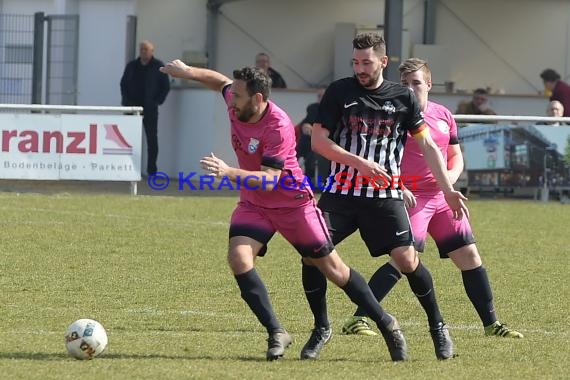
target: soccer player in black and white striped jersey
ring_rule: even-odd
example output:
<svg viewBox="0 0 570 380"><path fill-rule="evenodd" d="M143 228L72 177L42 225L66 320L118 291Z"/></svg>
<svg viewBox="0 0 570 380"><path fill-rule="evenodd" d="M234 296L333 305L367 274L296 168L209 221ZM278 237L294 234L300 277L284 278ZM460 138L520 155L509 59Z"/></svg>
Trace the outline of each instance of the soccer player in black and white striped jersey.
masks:
<svg viewBox="0 0 570 380"><path fill-rule="evenodd" d="M321 101L318 121L313 125L312 149L331 161L331 171L327 185L319 201L319 206L323 212L334 244L338 244L358 229L371 254L375 257L388 254L408 279L411 288L428 316L429 327L438 360L453 357L453 345L436 300L431 274L418 258L414 249L411 229L402 196L402 185L400 177L400 164L408 131L415 138L456 219L468 216L468 210L464 203L465 197L459 192L454 190L447 176L447 168L440 151L431 138L416 98L411 90L397 83L384 80L383 71L388 62L384 37L376 33L362 33L354 38L352 63L355 76L334 81L327 89ZM305 293L314 315L316 327L329 325L326 308L326 280L318 270L304 262L302 276ZM358 324L367 321L359 319L352 328L359 329Z"/></svg>

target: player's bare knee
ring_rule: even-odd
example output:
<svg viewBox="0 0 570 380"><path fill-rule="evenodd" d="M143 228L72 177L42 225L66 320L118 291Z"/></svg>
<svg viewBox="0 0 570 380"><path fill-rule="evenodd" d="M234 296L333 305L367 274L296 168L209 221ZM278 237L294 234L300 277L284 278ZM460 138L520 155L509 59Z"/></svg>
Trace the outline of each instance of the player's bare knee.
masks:
<svg viewBox="0 0 570 380"><path fill-rule="evenodd" d="M398 247L392 250L390 254L392 265L403 273L410 273L414 271L417 267L419 263L419 259L413 247Z"/></svg>
<svg viewBox="0 0 570 380"><path fill-rule="evenodd" d="M305 265L312 266L316 266L313 259L309 257L302 257L302 263Z"/></svg>
<svg viewBox="0 0 570 380"><path fill-rule="evenodd" d="M236 274L240 266L239 264L240 262L235 256L230 253L228 253L227 260L229 266L233 273Z"/></svg>
<svg viewBox="0 0 570 380"><path fill-rule="evenodd" d="M463 271L470 270L477 268L482 265L482 261L476 246L475 244L469 244L451 252L448 255L459 269Z"/></svg>
<svg viewBox="0 0 570 380"><path fill-rule="evenodd" d="M348 281L350 274L350 270L348 266L342 261L336 252L334 252L329 255L316 259L312 259L313 264L318 267L320 271L324 274L326 278L338 286L344 286Z"/></svg>
<svg viewBox="0 0 570 380"><path fill-rule="evenodd" d="M230 250L227 257L228 263L234 275L241 274L253 269L253 258L249 255L240 252L235 250Z"/></svg>

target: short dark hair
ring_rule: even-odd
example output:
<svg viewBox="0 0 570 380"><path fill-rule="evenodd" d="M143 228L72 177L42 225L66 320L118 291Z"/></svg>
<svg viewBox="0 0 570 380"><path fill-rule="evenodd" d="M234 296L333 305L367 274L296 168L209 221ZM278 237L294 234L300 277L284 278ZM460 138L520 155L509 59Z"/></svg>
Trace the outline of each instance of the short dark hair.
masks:
<svg viewBox="0 0 570 380"><path fill-rule="evenodd" d="M233 78L236 80L241 80L246 82L246 86L249 96L252 96L257 93L261 93L264 101L268 100L270 94L271 84L271 78L258 68L248 67L241 68L243 69L233 71Z"/></svg>
<svg viewBox="0 0 570 380"><path fill-rule="evenodd" d="M560 76L555 70L551 69L545 69L540 75L543 81L548 82L555 82L561 78Z"/></svg>
<svg viewBox="0 0 570 380"><path fill-rule="evenodd" d="M382 34L371 32L366 33L359 33L353 40L353 48L361 50L364 49L373 48L374 51L382 55L386 55L386 46L384 38Z"/></svg>
<svg viewBox="0 0 570 380"><path fill-rule="evenodd" d="M477 95L488 95L488 91L486 89L480 88L476 88L478 89L475 89L473 93Z"/></svg>

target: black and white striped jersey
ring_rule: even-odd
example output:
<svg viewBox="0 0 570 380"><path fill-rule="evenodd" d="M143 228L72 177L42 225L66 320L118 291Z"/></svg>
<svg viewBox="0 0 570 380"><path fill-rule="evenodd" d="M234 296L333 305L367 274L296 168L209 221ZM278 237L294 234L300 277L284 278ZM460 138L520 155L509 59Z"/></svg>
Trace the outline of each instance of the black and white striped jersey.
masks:
<svg viewBox="0 0 570 380"><path fill-rule="evenodd" d="M353 77L336 80L328 87L320 103L318 122L330 132L330 138L341 147L356 155L376 162L383 166L392 177L400 176L400 166L408 130L413 134L418 133L425 127L422 113L413 92L408 88L397 83L384 80L378 89L368 90L361 86L357 79ZM357 169L331 161L331 169L324 192L360 197L402 198L401 190L396 182L375 188L358 177Z"/></svg>

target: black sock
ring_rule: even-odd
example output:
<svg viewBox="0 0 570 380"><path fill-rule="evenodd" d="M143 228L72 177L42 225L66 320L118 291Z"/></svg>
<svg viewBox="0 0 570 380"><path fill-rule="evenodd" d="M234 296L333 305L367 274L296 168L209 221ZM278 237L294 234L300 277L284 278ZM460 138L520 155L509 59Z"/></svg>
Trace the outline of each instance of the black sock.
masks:
<svg viewBox="0 0 570 380"><path fill-rule="evenodd" d="M377 301L381 302L401 278L401 274L398 270L388 263L386 263L377 270L372 276L368 283ZM353 316L365 316L366 314L362 307L358 307Z"/></svg>
<svg viewBox="0 0 570 380"><path fill-rule="evenodd" d="M494 323L497 319L493 302L493 297L486 270L483 266L474 269L461 272L465 290L471 302L475 308L484 326L488 326Z"/></svg>
<svg viewBox="0 0 570 380"><path fill-rule="evenodd" d="M349 280L346 285L342 288L351 300L353 302L358 306L363 308L368 316L377 324L377 326L381 331L386 332L388 326L392 321L392 317L383 310L375 299L369 287L363 277L357 272L350 267L350 275Z"/></svg>
<svg viewBox="0 0 570 380"><path fill-rule="evenodd" d="M424 309L427 315L430 328L435 327L439 322L443 322L443 320L436 300L432 277L430 273L420 260L420 262L416 270L410 273L403 273L408 279L410 287L418 299L421 305Z"/></svg>
<svg viewBox="0 0 570 380"><path fill-rule="evenodd" d="M245 301L263 326L270 332L282 328L274 313L267 290L264 284L254 268L248 272L235 276L235 278L241 291L241 296Z"/></svg>
<svg viewBox="0 0 570 380"><path fill-rule="evenodd" d="M314 322L316 327L330 327L327 312L326 294L327 288L327 280L317 267L307 265L303 262L302 269L302 281L305 294L307 300L314 317Z"/></svg>

